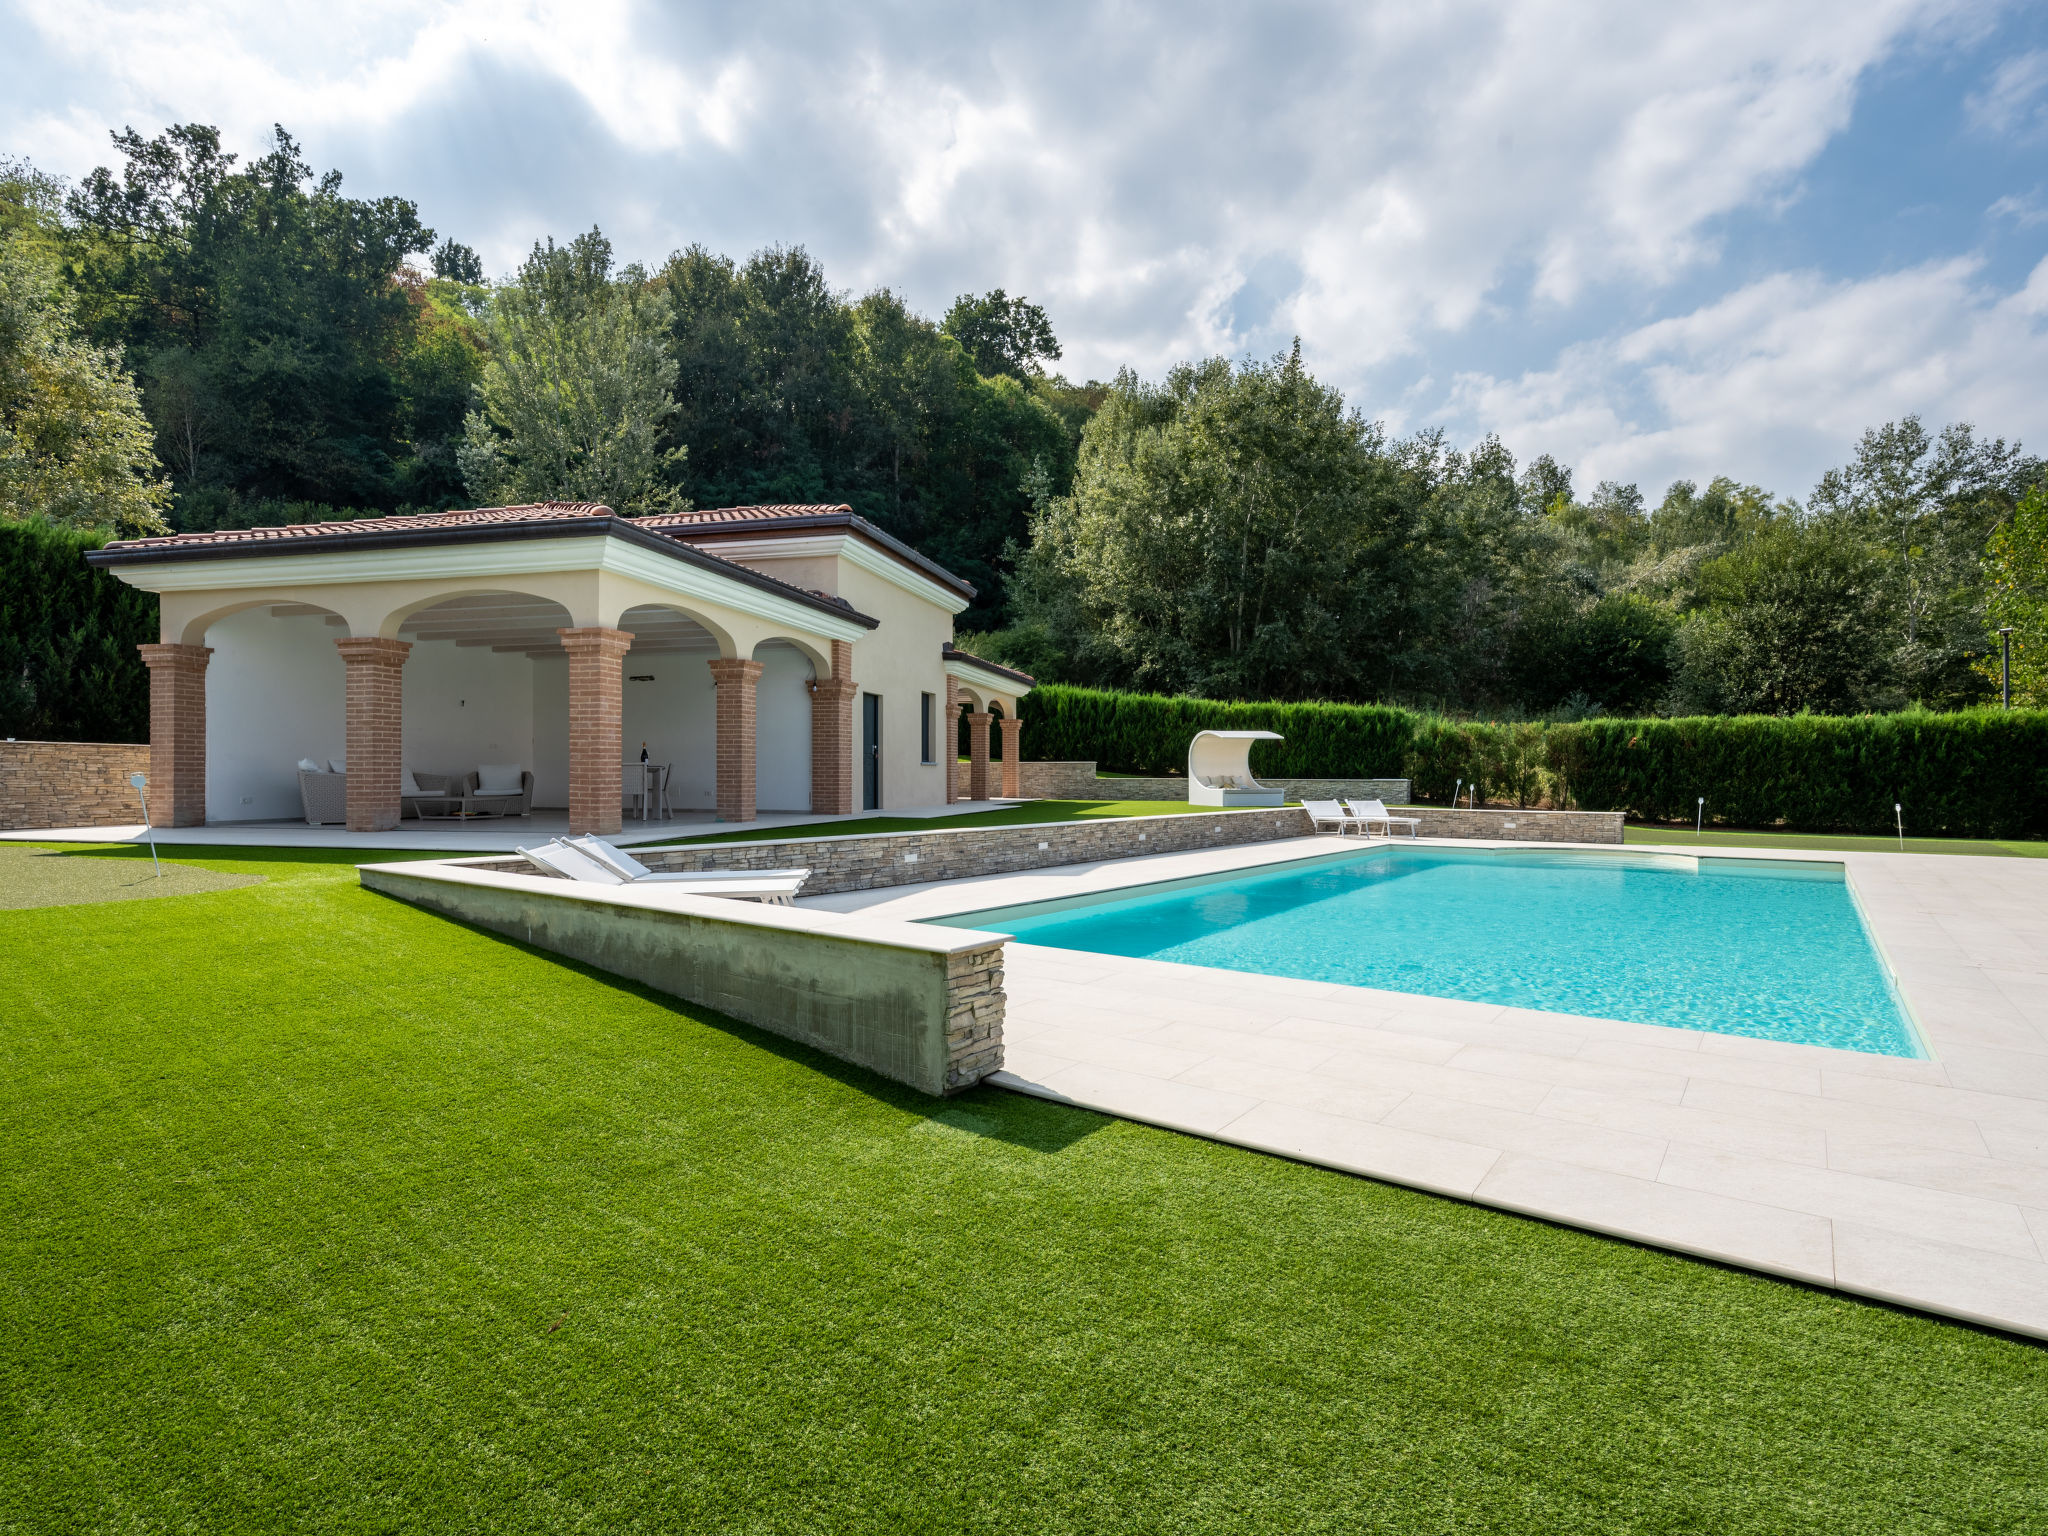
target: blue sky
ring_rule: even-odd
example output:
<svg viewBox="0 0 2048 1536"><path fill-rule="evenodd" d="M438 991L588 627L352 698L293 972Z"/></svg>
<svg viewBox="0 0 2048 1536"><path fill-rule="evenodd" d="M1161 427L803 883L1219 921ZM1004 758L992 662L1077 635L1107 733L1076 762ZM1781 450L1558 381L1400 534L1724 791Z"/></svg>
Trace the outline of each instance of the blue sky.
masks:
<svg viewBox="0 0 2048 1536"><path fill-rule="evenodd" d="M247 153L280 121L358 194L399 193L503 272L538 238L602 225L625 258L654 262L693 240L739 256L772 242L809 246L839 287L891 286L934 315L958 292L1001 286L1047 305L1077 378L1212 354L1268 355L1298 333L1316 371L1397 432L1442 425L1460 444L1495 430L1522 459L1550 451L1580 478L1637 480L1654 498L1670 480L1726 474L1801 496L1864 428L1911 411L2048 447L2048 8L1893 0L1724 1L1713 8L1544 3L1177 5L637 5L625 0L376 0L347 7L199 0L172 9L113 0L0 3L0 149L73 177L108 159L108 128L209 120Z"/></svg>

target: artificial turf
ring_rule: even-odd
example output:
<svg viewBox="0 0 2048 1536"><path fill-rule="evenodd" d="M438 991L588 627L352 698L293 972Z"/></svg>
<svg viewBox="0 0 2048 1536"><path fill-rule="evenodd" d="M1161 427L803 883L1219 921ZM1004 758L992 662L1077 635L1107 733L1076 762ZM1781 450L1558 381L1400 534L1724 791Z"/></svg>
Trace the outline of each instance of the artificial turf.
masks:
<svg viewBox="0 0 2048 1536"><path fill-rule="evenodd" d="M2048 841L1942 838L1891 837L1778 831L1706 830L1696 834L1690 827L1655 825L1629 825L1624 828L1624 842L1682 846L1696 843L1707 846L1920 853L2001 857L2048 857Z"/></svg>
<svg viewBox="0 0 2048 1536"><path fill-rule="evenodd" d="M180 849L179 861L265 878L238 889L152 901L0 912L0 1531L1922 1532L2039 1530L2048 1514L2048 1353L2035 1344L998 1091L941 1104L707 1013L360 890L343 858Z"/></svg>

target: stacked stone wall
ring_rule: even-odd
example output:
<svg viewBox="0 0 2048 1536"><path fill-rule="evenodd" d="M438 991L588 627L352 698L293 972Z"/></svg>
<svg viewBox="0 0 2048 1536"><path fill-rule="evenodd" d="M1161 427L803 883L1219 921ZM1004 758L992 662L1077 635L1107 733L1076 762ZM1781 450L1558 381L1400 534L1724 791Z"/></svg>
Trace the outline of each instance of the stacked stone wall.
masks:
<svg viewBox="0 0 2048 1536"><path fill-rule="evenodd" d="M945 1084L947 1093L961 1091L1001 1068L1003 1061L1003 1024L1006 996L1003 987L1003 946L995 946L947 957L946 996L947 1062Z"/></svg>
<svg viewBox="0 0 2048 1536"><path fill-rule="evenodd" d="M1453 810L1413 806L1405 813L1419 820L1418 835L1430 838L1498 840L1502 841L1619 844L1623 843L1624 812L1465 809Z"/></svg>
<svg viewBox="0 0 2048 1536"><path fill-rule="evenodd" d="M0 741L0 830L130 825L142 820L141 798L128 781L131 774L151 771L150 748L148 744Z"/></svg>
<svg viewBox="0 0 2048 1536"><path fill-rule="evenodd" d="M1164 800L1186 802L1187 779L1173 776L1132 776L1098 777L1094 761L1024 762L1018 765L1019 794L1029 799ZM1377 798L1391 806L1405 803L1410 795L1410 780L1403 778L1352 778L1344 779L1269 779L1260 781L1282 790L1289 800L1318 799ZM968 764L960 763L956 769L957 798L969 798Z"/></svg>

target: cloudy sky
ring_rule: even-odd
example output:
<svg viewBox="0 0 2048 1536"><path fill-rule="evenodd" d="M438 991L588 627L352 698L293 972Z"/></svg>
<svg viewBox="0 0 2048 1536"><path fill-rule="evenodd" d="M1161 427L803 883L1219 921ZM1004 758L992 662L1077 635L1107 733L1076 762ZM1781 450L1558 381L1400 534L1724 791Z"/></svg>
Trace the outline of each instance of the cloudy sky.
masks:
<svg viewBox="0 0 2048 1536"><path fill-rule="evenodd" d="M1500 3L802 6L467 0L304 5L242 0L0 0L0 150L74 177L109 159L108 128L212 121L246 154L280 121L358 194L400 193L502 273L538 238L601 225L625 258L654 262L690 241L740 255L770 243L807 245L838 287L891 286L934 315L958 292L1001 286L1047 306L1076 379L1215 353L1269 355L1298 333L1314 369L1399 432L1440 424L1462 443L1496 430L1522 459L1548 450L1592 482L1732 475L1801 496L1866 426L1912 411L2048 447L2048 6L1881 0L1721 0L1714 5Z"/></svg>

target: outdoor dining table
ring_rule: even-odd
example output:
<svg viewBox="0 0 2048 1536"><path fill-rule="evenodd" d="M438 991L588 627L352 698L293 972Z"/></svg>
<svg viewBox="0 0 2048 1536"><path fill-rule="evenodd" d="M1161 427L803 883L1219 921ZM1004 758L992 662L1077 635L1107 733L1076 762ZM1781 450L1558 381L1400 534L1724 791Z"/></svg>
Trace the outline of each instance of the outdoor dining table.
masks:
<svg viewBox="0 0 2048 1536"><path fill-rule="evenodd" d="M668 770L666 765L650 762L622 764L622 804L630 803L637 807L638 819L649 820L651 808L659 797L664 819L667 813L664 777Z"/></svg>

